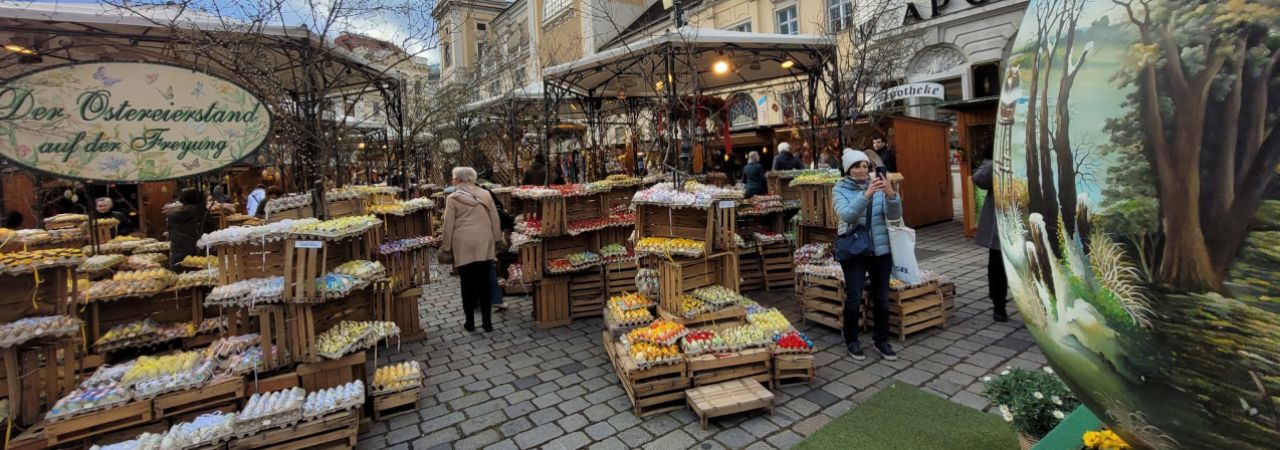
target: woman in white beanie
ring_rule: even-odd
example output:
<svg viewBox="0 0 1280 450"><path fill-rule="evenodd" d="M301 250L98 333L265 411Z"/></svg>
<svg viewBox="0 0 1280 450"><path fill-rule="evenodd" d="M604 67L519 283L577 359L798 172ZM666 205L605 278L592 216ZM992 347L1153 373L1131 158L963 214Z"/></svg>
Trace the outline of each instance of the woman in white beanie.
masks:
<svg viewBox="0 0 1280 450"><path fill-rule="evenodd" d="M887 221L901 219L902 211L900 199L888 180L874 176L872 163L864 152L845 148L842 155L843 178L833 188L834 209L840 220L838 234L843 237L851 233L869 233L872 243L865 253L858 255L842 255L840 263L844 272L846 297L843 307L844 338L848 353L856 360L866 360L858 339L858 327L863 299L864 281L869 277L873 319L873 344L886 360L896 360L897 356L889 342L888 303L888 290L892 267L892 259Z"/></svg>

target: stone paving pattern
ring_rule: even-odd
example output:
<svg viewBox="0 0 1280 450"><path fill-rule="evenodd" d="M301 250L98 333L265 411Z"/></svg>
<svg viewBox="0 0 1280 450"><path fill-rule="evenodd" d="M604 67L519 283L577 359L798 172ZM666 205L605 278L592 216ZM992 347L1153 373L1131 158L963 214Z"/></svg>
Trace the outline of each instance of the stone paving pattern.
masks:
<svg viewBox="0 0 1280 450"><path fill-rule="evenodd" d="M547 330L533 329L531 299L508 297L509 311L495 315L495 333L464 333L457 279L437 271L419 303L428 338L380 354L381 362L417 359L428 368L420 411L373 423L370 431L360 436L359 449L415 450L443 448L652 449L788 449L832 420L894 383L906 383L965 406L990 412L994 409L982 394L981 377L1009 366L1038 369L1047 363L1010 303L1011 321L994 324L986 289L987 250L973 244L956 221L916 230L921 266L940 273L957 283L956 307L946 327L909 336L905 343L893 341L901 359L887 362L869 348L867 361L857 362L846 356L839 331L812 324L802 324L791 289L745 293L762 304L778 307L816 343L816 378L812 383L775 390L776 413L753 412L712 420L708 430L702 430L695 415L688 409L639 419L631 413L631 405L608 360L599 338L604 323L598 318L576 321L568 326ZM869 347L870 336L864 335L861 341Z"/></svg>

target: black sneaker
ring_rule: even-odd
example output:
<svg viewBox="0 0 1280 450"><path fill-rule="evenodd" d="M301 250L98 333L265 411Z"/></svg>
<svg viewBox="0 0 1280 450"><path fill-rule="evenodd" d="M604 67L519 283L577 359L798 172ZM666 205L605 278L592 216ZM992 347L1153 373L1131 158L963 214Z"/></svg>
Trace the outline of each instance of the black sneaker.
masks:
<svg viewBox="0 0 1280 450"><path fill-rule="evenodd" d="M1008 317L1007 312L998 310L994 310L993 313L993 319L995 322L999 322L1003 323L1008 321Z"/></svg>
<svg viewBox="0 0 1280 450"><path fill-rule="evenodd" d="M846 349L848 353L854 360L858 361L862 361L866 359L866 355L861 348L860 343L856 342L853 342L846 345Z"/></svg>
<svg viewBox="0 0 1280 450"><path fill-rule="evenodd" d="M896 353L892 348L891 344L887 342L875 343L876 349L880 352L885 360L891 361L895 361L899 358Z"/></svg>

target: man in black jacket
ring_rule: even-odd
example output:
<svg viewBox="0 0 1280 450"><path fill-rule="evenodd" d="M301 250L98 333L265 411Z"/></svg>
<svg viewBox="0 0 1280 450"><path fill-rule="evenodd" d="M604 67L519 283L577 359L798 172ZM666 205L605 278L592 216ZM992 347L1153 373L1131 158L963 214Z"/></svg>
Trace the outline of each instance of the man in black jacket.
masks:
<svg viewBox="0 0 1280 450"><path fill-rule="evenodd" d="M778 154L773 160L771 170L775 171L782 170L798 170L804 168L804 162L790 152L790 144L784 141L778 145Z"/></svg>
<svg viewBox="0 0 1280 450"><path fill-rule="evenodd" d="M521 183L523 185L543 185L547 184L547 169L545 159L540 153L534 157L533 161L529 166L524 173Z"/></svg>
<svg viewBox="0 0 1280 450"><path fill-rule="evenodd" d="M872 143L873 149L880 158L889 172L897 173L898 169L896 165L896 152L892 147L888 146L884 137L875 137Z"/></svg>

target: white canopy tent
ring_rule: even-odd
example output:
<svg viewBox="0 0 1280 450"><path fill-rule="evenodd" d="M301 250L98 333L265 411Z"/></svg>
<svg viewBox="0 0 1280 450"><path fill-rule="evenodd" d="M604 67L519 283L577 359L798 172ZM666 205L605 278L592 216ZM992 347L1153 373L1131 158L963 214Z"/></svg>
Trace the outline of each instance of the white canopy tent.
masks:
<svg viewBox="0 0 1280 450"><path fill-rule="evenodd" d="M694 83L702 90L709 91L792 76L804 77L821 70L834 58L836 42L827 36L770 34L729 31L686 26L679 29L607 50L567 63L544 69L544 78L551 84L593 97L612 98L630 96L662 96L670 84ZM671 80L665 80L668 70L673 73ZM722 70L716 70L717 63L723 63Z"/></svg>

